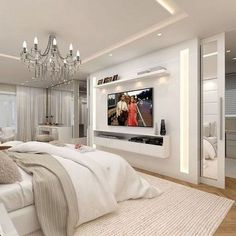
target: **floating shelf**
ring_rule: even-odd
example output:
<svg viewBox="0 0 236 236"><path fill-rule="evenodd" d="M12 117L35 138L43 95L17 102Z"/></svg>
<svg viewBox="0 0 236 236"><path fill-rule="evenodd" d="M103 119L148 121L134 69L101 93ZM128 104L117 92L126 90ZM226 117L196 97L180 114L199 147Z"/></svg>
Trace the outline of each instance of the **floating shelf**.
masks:
<svg viewBox="0 0 236 236"><path fill-rule="evenodd" d="M94 143L98 146L119 150L125 151L133 153L136 153L140 155L150 156L163 159L169 157L170 147L170 137L167 135L163 136L157 135L139 134L123 133L119 132L115 132L99 131L97 130L93 132L95 132L94 139ZM134 136L147 136L154 137L152 136L164 138L163 139L163 144L161 145L156 145L144 143L132 142L128 139ZM116 136L121 138L112 138L112 135ZM107 135L107 134L111 135L111 137L107 136L101 136L103 135Z"/></svg>
<svg viewBox="0 0 236 236"><path fill-rule="evenodd" d="M140 75L138 75L134 77L125 78L115 81L114 81L107 83L99 85L94 86L94 88L102 88L111 86L115 86L122 83L130 82L134 80L148 79L156 77L161 77L170 75L169 74L169 73L164 67L163 69Z"/></svg>
<svg viewBox="0 0 236 236"><path fill-rule="evenodd" d="M130 130L124 131L118 131L106 130L97 129L93 130L95 132L95 136L100 133L114 134L121 135L134 135L141 136L139 135L146 136L160 137L160 135L158 135L151 133L144 133L140 134L140 132L130 132ZM133 128L131 127L127 127L131 129ZM126 129L128 128L126 127L125 127Z"/></svg>

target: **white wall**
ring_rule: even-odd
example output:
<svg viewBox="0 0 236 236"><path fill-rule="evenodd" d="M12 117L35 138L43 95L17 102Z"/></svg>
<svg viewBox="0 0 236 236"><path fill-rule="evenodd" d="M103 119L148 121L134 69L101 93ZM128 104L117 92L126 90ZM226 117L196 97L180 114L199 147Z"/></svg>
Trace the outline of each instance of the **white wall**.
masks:
<svg viewBox="0 0 236 236"><path fill-rule="evenodd" d="M199 151L199 129L198 122L199 106L198 102L199 98L199 73L199 53L198 40L194 39L156 52L118 65L90 75L91 81L96 76L96 80L117 74L122 78L126 78L130 76L135 76L137 72L156 66L163 66L167 68L170 73L170 77L155 78L151 80L143 80L140 82L125 83L119 87L110 88L105 90L95 89L92 84L90 90L91 97L90 99L91 129L107 130L118 132L128 131L143 134L154 134L154 128L110 127L107 126L107 94L109 93L139 88L154 87L154 123L158 122L159 125L161 119L165 119L167 127L167 134L170 135L171 141L170 157L167 159L160 159L147 156L143 156L125 152L119 152L115 150L108 150L120 154L132 164L133 166L181 179L196 183L198 182L199 161L198 157ZM180 173L180 83L180 51L189 47L190 56L189 67L190 80L189 85L190 89L189 94L189 103L190 127L189 134L191 138L189 141L190 145L189 152L189 174ZM92 137L90 141L92 142Z"/></svg>

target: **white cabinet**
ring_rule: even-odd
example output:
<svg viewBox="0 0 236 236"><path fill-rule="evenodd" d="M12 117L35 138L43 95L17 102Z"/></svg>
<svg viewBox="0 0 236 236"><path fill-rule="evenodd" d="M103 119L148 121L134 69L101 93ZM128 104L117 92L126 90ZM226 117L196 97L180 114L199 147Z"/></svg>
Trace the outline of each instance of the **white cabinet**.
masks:
<svg viewBox="0 0 236 236"><path fill-rule="evenodd" d="M133 142L128 141L128 139L115 139L107 137L103 137L95 136L94 140L94 144L98 146L125 151L139 154L147 156L150 156L158 158L168 158L169 156L169 147L170 145L169 140L169 136L165 135L167 136L158 136L163 138L163 145L156 145L143 143Z"/></svg>
<svg viewBox="0 0 236 236"><path fill-rule="evenodd" d="M72 139L72 127L60 126L55 126L43 125L39 125L36 130L36 135L45 134L47 134L53 137L54 140L58 140L62 142L70 142Z"/></svg>

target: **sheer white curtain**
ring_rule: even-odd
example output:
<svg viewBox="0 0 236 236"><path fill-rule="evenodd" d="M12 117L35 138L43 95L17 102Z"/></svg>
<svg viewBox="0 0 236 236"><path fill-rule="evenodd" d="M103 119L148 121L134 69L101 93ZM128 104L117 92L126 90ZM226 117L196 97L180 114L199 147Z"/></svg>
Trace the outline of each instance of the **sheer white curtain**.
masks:
<svg viewBox="0 0 236 236"><path fill-rule="evenodd" d="M51 106L50 110L50 114L54 117L53 120L55 123L63 124L61 125L68 126L72 126L73 124L73 113L74 115L73 106L73 94L72 92L56 90L51 90L51 100L50 104Z"/></svg>
<svg viewBox="0 0 236 236"><path fill-rule="evenodd" d="M16 94L17 106L17 132L18 140L27 141L33 140L35 135L35 130L38 124L43 123L46 115L46 90L41 88L36 88L20 86L17 86Z"/></svg>

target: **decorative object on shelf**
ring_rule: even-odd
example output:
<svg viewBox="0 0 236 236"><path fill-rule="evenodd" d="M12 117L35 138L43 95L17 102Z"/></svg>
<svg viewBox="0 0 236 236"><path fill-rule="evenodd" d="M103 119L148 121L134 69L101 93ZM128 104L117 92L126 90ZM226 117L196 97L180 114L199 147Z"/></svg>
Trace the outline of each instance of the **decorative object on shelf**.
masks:
<svg viewBox="0 0 236 236"><path fill-rule="evenodd" d="M161 66L156 66L158 67L153 67L143 71L138 72L137 75L141 75L146 74L153 72L157 72L162 73L167 71L167 69L166 68Z"/></svg>
<svg viewBox="0 0 236 236"><path fill-rule="evenodd" d="M111 82L113 77L108 77L104 78L104 83L107 83Z"/></svg>
<svg viewBox="0 0 236 236"><path fill-rule="evenodd" d="M109 83L115 81L119 80L118 79L118 74L108 77L105 78L101 80L98 80L98 84L96 85L99 85Z"/></svg>
<svg viewBox="0 0 236 236"><path fill-rule="evenodd" d="M101 80L98 80L97 85L99 85L103 84L103 79L99 79Z"/></svg>
<svg viewBox="0 0 236 236"><path fill-rule="evenodd" d="M50 35L48 41L46 49L42 52L38 47L38 40L35 36L34 43L34 47L28 51L26 41L23 42L23 48L21 54L20 52L21 59L26 65L30 71L34 71L34 77L42 79L42 80L50 78L53 80L62 80L64 81L70 79L78 70L80 63L81 65L80 54L78 50L76 56L73 55L73 47L71 43L69 47L69 52L64 58L60 52L57 43L55 35Z"/></svg>
<svg viewBox="0 0 236 236"><path fill-rule="evenodd" d="M158 124L156 121L155 126L155 135L159 135Z"/></svg>
<svg viewBox="0 0 236 236"><path fill-rule="evenodd" d="M117 74L113 76L112 81L117 81L118 79L118 74Z"/></svg>
<svg viewBox="0 0 236 236"><path fill-rule="evenodd" d="M160 135L164 136L165 134L166 136L166 133L165 120L163 119L162 118L161 123Z"/></svg>
<svg viewBox="0 0 236 236"><path fill-rule="evenodd" d="M158 137L142 136L136 136L138 137L133 137L128 140L128 141L133 142L142 143L155 145L162 146L163 144L163 137Z"/></svg>

